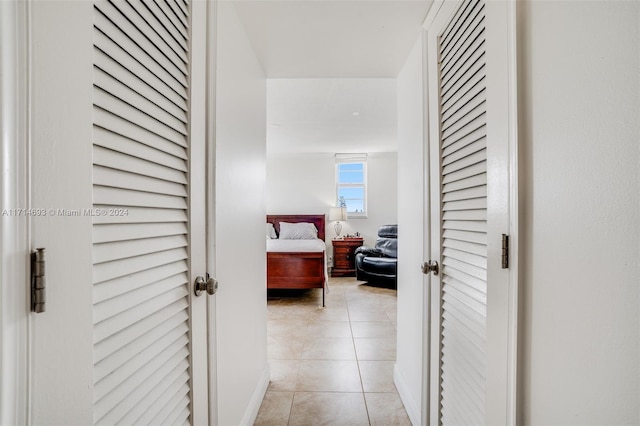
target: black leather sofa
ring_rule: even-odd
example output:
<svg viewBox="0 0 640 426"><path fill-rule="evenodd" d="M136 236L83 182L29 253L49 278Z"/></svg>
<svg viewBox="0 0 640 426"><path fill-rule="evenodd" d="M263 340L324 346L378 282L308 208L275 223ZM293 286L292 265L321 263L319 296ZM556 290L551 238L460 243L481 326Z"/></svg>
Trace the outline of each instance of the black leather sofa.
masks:
<svg viewBox="0 0 640 426"><path fill-rule="evenodd" d="M397 286L397 225L384 225L379 227L378 232L378 237L374 248L367 247L363 246L356 249L355 254L356 278L361 281L366 281L373 284L380 284L393 286Z"/></svg>

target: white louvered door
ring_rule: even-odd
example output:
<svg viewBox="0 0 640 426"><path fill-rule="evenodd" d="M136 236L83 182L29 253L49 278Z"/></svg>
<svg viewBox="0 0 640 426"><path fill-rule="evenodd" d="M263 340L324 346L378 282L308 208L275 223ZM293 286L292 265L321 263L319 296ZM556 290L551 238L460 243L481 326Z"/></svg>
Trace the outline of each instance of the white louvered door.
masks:
<svg viewBox="0 0 640 426"><path fill-rule="evenodd" d="M196 275L204 275L206 256L204 229L204 64L204 3L180 0L98 1L94 3L93 60L93 264L94 424L207 424L206 297L194 298L191 288Z"/></svg>
<svg viewBox="0 0 640 426"><path fill-rule="evenodd" d="M458 2L444 2L432 16L428 31L430 181L432 257L440 263L439 275L431 277L431 316L430 424L457 425L507 424L514 421L510 399L515 395L512 388L515 340L515 299L511 290L509 271L501 266L501 233L510 234L509 144L511 114L508 103L509 90L507 52L507 2L487 2L483 0L466 0Z"/></svg>

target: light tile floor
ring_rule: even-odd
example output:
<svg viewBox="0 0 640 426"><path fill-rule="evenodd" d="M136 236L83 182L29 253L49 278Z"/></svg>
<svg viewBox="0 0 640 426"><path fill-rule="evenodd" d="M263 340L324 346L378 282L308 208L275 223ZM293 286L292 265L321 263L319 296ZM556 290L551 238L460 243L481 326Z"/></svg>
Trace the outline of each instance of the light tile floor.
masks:
<svg viewBox="0 0 640 426"><path fill-rule="evenodd" d="M268 302L268 350L271 373L271 381L254 425L336 425L380 425L391 426L411 425L393 382L393 366L395 362L396 332L396 290L370 286L351 278L332 278L329 285L330 291L326 296L326 308L321 308L321 294L319 290L271 293Z"/></svg>

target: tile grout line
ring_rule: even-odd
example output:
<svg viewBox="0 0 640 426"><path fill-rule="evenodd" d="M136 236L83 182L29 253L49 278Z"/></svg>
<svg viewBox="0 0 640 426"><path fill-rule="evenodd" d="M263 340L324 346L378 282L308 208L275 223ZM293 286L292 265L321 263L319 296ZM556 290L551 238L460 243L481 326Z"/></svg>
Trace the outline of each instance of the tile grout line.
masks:
<svg viewBox="0 0 640 426"><path fill-rule="evenodd" d="M294 390L289 409L289 412L287 420L287 426L291 425L290 424L292 411L293 409L295 398L295 394L296 394L295 390Z"/></svg>
<svg viewBox="0 0 640 426"><path fill-rule="evenodd" d="M346 292L345 291L344 298L345 296L345 301L349 323L349 328L350 328L353 347L356 360L356 363L362 391L362 396L369 425L371 425L371 417L369 413L368 405L366 400L364 387L360 365L360 361L358 355L355 343L355 338L353 330L350 312L349 303Z"/></svg>
<svg viewBox="0 0 640 426"><path fill-rule="evenodd" d="M293 390L293 395L291 401L291 403L287 420L287 426L289 426L290 425L291 417L293 410L294 403L297 391L297 387L298 379L300 375L300 371L302 359L304 349L304 345L303 347L303 351L300 352L300 355L298 360L297 361L297 367ZM307 321L307 331L308 329L308 319Z"/></svg>

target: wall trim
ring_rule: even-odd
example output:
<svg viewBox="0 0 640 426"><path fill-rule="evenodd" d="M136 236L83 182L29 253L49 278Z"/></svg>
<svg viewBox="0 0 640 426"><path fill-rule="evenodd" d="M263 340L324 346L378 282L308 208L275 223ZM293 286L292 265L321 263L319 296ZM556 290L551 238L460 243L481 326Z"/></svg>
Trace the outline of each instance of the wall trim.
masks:
<svg viewBox="0 0 640 426"><path fill-rule="evenodd" d="M423 202L423 220L424 226L423 249L423 260L428 260L432 258L431 251L431 193L430 176L429 113L428 49L428 34L424 25L420 33L422 77L421 81L422 89L422 107L423 125L422 129L423 159L423 191L425 195ZM425 425L429 424L431 396L430 370L431 364L431 275L423 275L423 282L424 290L423 295L422 330L423 342L422 346L423 354L422 372L421 418L421 423Z"/></svg>
<svg viewBox="0 0 640 426"><path fill-rule="evenodd" d="M207 272L213 277L217 277L216 262L216 227L215 204L216 194L215 189L216 177L216 85L217 29L218 25L217 18L217 10L218 4L217 0L207 2L206 64L205 135L205 149L206 161L205 166L206 180L205 221L207 254L206 265ZM217 332L216 323L217 313L216 309L217 295L207 298L208 379L209 413L209 426L218 426L218 409Z"/></svg>
<svg viewBox="0 0 640 426"><path fill-rule="evenodd" d="M394 366L394 383L398 391L399 396L412 423L415 426L421 425L421 412L420 405L411 398L411 393L407 385L405 380L400 371L397 362Z"/></svg>
<svg viewBox="0 0 640 426"><path fill-rule="evenodd" d="M28 2L8 1L0 3L0 65L1 69L0 92L0 121L2 130L0 150L3 177L0 184L0 208L3 213L0 217L0 256L2 264L0 271L0 353L0 424L30 424L29 405L29 303L28 284L29 262L29 217L24 213L12 214L11 209L29 208L29 149L28 80L29 76L28 45Z"/></svg>
<svg viewBox="0 0 640 426"><path fill-rule="evenodd" d="M254 424L258 414L259 409L266 394L267 389L270 382L270 367L268 363L264 369L259 380L242 419L239 424L243 426L250 426Z"/></svg>
<svg viewBox="0 0 640 426"><path fill-rule="evenodd" d="M518 103L518 61L517 48L518 44L517 33L517 0L509 0L506 6L507 20L507 40L508 71L509 137L508 143L509 155L509 230L511 242L510 247L509 290L509 314L508 349L507 360L508 364L507 387L507 411L506 415L508 424L517 425L518 405L518 350L519 342L518 338L519 316L518 310L519 304L519 236L520 232L519 187L519 180Z"/></svg>

